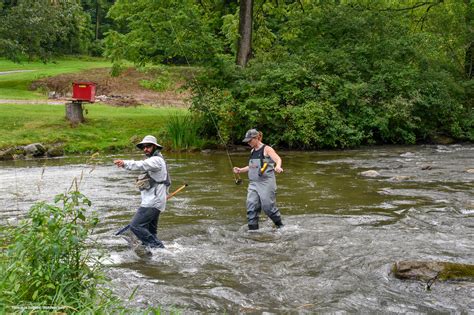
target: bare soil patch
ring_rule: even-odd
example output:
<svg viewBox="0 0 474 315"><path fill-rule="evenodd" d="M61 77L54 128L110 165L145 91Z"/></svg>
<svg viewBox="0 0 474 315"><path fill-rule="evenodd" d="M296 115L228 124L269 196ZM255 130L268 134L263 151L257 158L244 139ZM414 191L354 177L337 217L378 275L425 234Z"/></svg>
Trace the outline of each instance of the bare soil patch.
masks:
<svg viewBox="0 0 474 315"><path fill-rule="evenodd" d="M53 77L43 78L32 83L31 88L33 90L41 89L48 93L50 99L65 100L72 98L72 82L90 81L96 83L96 101L111 105L120 106L135 106L144 104L161 107L189 107L189 102L190 92L183 89L184 84L190 75L184 71L178 75L174 75L173 84L165 91L161 92L147 89L140 85L141 80L153 80L160 76L160 71L148 71L144 72L131 68L126 69L118 77L111 77L109 68L99 68L72 74L64 74Z"/></svg>

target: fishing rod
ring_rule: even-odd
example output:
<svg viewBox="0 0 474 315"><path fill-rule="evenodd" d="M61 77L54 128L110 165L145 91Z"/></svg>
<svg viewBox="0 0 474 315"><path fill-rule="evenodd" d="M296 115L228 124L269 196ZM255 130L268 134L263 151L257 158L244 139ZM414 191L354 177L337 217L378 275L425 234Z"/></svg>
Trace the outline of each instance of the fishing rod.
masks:
<svg viewBox="0 0 474 315"><path fill-rule="evenodd" d="M186 183L185 183L177 189L171 193L167 195L166 200L168 200L174 196L186 187L189 185ZM117 232L115 234L116 236L120 235L126 231L130 228L130 224L128 224L128 225L121 229Z"/></svg>
<svg viewBox="0 0 474 315"><path fill-rule="evenodd" d="M235 184L238 185L242 184L243 181L240 177L240 175L233 172L234 165L227 147L227 143L224 140L221 134L218 126L214 116L207 106L204 106L207 110L210 116L214 126L216 129L217 135L222 144L224 145L227 156L231 167L231 171L234 177ZM169 21L172 31L176 37L176 41L181 52L186 61L187 65L191 68L191 65L177 36L177 34L170 19ZM200 86L199 85L193 72L190 72L193 80L194 80L199 91L200 97L201 98L203 94Z"/></svg>

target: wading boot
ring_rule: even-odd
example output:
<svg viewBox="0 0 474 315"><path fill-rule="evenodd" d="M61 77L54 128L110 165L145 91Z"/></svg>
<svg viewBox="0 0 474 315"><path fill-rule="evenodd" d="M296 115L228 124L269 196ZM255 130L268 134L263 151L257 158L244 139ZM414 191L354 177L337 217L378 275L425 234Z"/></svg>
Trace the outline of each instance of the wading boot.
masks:
<svg viewBox="0 0 474 315"><path fill-rule="evenodd" d="M249 224L248 227L249 231L256 230L260 229L259 228L258 224Z"/></svg>

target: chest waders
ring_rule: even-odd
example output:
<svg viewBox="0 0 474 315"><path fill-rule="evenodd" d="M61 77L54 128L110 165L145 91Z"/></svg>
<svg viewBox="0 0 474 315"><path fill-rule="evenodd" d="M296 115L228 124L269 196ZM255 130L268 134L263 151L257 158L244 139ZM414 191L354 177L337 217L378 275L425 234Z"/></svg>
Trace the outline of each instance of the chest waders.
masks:
<svg viewBox="0 0 474 315"><path fill-rule="evenodd" d="M283 225L281 219L280 213L276 205L276 189L277 189L274 169L275 163L270 157L264 156L265 144L260 149L251 151L249 162L249 169L248 174L249 178L249 182L246 205L247 207L247 217L249 230L257 230L259 227L258 222L261 209L272 220L277 227L281 227Z"/></svg>

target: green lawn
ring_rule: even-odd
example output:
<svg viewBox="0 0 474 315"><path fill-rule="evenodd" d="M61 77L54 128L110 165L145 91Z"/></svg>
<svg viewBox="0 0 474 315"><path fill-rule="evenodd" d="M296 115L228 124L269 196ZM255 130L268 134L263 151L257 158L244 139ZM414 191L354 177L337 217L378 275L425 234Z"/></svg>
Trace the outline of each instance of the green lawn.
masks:
<svg viewBox="0 0 474 315"><path fill-rule="evenodd" d="M85 115L87 122L76 127L71 127L69 123L65 118L65 105L34 105L0 104L0 149L20 145L24 145L37 142L45 144L64 143L66 152L71 153L87 153L99 151L110 152L134 148L131 138L135 136L139 140L147 134L152 134L158 137L161 144L165 145L171 140L166 138L165 126L170 117L186 115L188 111L184 109L168 108L154 108L145 106L135 107L114 107L96 104L85 105Z"/></svg>
<svg viewBox="0 0 474 315"><path fill-rule="evenodd" d="M111 67L111 63L101 59L84 58L66 59L60 59L54 62L45 64L41 62L26 62L19 64L0 58L0 72L19 70L31 70L33 71L0 75L0 99L22 99L26 100L39 99L47 100L47 96L36 91L30 91L29 87L33 81L46 77L66 73L70 73L79 72L86 69L97 68Z"/></svg>

